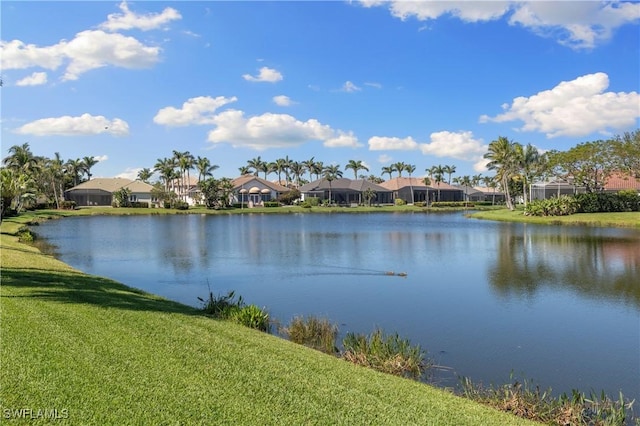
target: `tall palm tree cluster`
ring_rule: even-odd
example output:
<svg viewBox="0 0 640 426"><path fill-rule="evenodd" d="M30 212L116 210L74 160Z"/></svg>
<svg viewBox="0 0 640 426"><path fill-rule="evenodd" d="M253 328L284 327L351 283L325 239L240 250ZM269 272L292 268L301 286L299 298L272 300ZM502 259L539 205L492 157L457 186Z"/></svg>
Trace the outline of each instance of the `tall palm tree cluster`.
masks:
<svg viewBox="0 0 640 426"><path fill-rule="evenodd" d="M2 166L0 173L2 194L1 201L1 212L0 216L4 217L9 211L20 211L25 207L39 203L54 205L58 208L64 199L64 191L92 178L91 169L99 162L94 156L87 156L82 158L63 160L59 153L55 153L54 158L33 155L28 143L11 146L8 151L9 155L2 160Z"/></svg>
<svg viewBox="0 0 640 426"><path fill-rule="evenodd" d="M259 156L247 161L247 165L239 168L240 174L253 174L257 176L262 172L265 179L268 179L268 175L272 173L277 174L277 182L285 186L289 186L293 184L299 186L303 183L308 181L303 178L305 173L309 172L309 180L313 180L314 173L317 179L323 173L324 167L323 163L315 161L313 157L308 160L299 162L292 160L287 156L283 158L279 158L271 162L267 162Z"/></svg>
<svg viewBox="0 0 640 426"><path fill-rule="evenodd" d="M201 182L209 178L213 177L213 172L220 167L211 163L208 158L199 156L195 157L188 151L181 152L174 149L172 157L158 158L154 166L154 169L144 168L138 172L138 179L148 184L155 171L157 172L164 191L167 192L172 191L177 193L184 201L188 195L188 191L191 184L190 171L195 169L198 173L198 182Z"/></svg>

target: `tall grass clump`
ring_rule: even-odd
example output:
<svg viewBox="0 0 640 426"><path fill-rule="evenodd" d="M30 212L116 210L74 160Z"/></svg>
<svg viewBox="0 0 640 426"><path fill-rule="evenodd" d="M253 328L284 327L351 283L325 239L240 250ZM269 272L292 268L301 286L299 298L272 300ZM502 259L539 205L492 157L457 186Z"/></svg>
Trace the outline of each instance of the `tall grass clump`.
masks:
<svg viewBox="0 0 640 426"><path fill-rule="evenodd" d="M336 346L336 340L338 331L338 327L327 319L323 319L311 316L305 318L299 316L292 319L288 327L282 329L281 331L293 342L304 345L328 354L335 354L339 351Z"/></svg>
<svg viewBox="0 0 640 426"><path fill-rule="evenodd" d="M236 300L235 292L231 291L225 295L215 296L210 290L208 300L197 297L203 304L202 309L204 313L219 319L231 320L245 326L266 332L270 332L270 320L268 312L255 305L246 305L241 295Z"/></svg>
<svg viewBox="0 0 640 426"><path fill-rule="evenodd" d="M342 358L356 364L366 366L387 373L418 380L430 365L424 358L425 354L419 345L412 345L408 339L400 338L398 334L385 335L381 329L377 329L369 336L353 333L348 333L343 340L344 353Z"/></svg>
<svg viewBox="0 0 640 426"><path fill-rule="evenodd" d="M599 426L623 426L632 422L634 417L632 408L634 401L626 402L621 393L617 401L608 397L604 392L599 396L592 392L589 397L574 389L571 396L564 394L557 398L552 397L550 388L544 391L527 380L522 381L514 380L512 375L512 383L496 387L492 386L486 388L479 384L474 383L467 377L461 378L462 395L467 398L484 404L505 412L511 413L519 417L547 424L562 426L572 425ZM640 419L635 419L635 424L640 424Z"/></svg>

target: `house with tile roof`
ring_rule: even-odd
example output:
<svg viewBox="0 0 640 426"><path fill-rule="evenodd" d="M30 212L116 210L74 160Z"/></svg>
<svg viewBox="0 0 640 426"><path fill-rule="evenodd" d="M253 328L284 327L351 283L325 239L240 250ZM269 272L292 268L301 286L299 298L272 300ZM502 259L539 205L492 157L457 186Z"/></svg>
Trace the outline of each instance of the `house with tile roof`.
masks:
<svg viewBox="0 0 640 426"><path fill-rule="evenodd" d="M364 203L364 192L368 190L374 191L375 197L371 202L377 204L393 204L392 191L382 186L364 179L353 180L348 178L340 178L330 181L324 178L302 185L299 189L303 201L307 198L318 198L321 200L328 200L332 203L340 205L355 205Z"/></svg>
<svg viewBox="0 0 640 426"><path fill-rule="evenodd" d="M281 185L261 178L252 174L246 174L232 180L233 190L231 204L243 203L241 204L250 208L264 206L265 202L277 200L279 196L290 191L291 189Z"/></svg>
<svg viewBox="0 0 640 426"><path fill-rule="evenodd" d="M432 179L430 185L425 185L424 178L408 177L396 177L379 184L384 188L391 191L393 195L393 199L401 199L410 204L417 202L452 201L464 201L464 192L461 188L442 182L437 183Z"/></svg>
<svg viewBox="0 0 640 426"><path fill-rule="evenodd" d="M640 177L637 177L632 174L612 173L607 179L603 189L606 192L616 192L624 190L634 190L640 193Z"/></svg>
<svg viewBox="0 0 640 426"><path fill-rule="evenodd" d="M65 200L75 201L77 206L111 206L113 199L113 193L123 188L131 190L130 201L135 202L146 202L150 204L154 202L151 192L153 186L147 183L123 178L94 178L71 188L65 191Z"/></svg>

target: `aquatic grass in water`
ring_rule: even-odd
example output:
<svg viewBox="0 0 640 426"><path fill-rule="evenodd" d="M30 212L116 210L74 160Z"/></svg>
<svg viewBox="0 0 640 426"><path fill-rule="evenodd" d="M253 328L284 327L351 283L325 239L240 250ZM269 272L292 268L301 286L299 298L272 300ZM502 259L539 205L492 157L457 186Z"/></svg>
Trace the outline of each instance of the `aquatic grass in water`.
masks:
<svg viewBox="0 0 640 426"><path fill-rule="evenodd" d="M339 351L336 346L336 339L338 331L337 326L326 319L322 319L312 316L305 318L300 316L294 317L288 327L281 329L281 332L287 336L292 342L298 343L329 354L335 354Z"/></svg>
<svg viewBox="0 0 640 426"><path fill-rule="evenodd" d="M552 397L550 388L542 392L539 387L526 380L522 381L515 380L511 375L512 384L507 384L497 387L491 386L486 388L479 384L473 383L467 376L460 379L463 396L505 412L511 413L522 418L555 425L623 426L627 424L640 424L640 419L635 417L633 411L633 405L635 401L626 401L621 392L617 401L610 398L603 392L599 396L592 391L588 399L585 394L573 389L571 396L564 394L557 398Z"/></svg>
<svg viewBox="0 0 640 426"><path fill-rule="evenodd" d="M202 310L215 318L231 320L247 327L266 332L271 330L269 313L255 305L245 305L242 296L238 296L236 301L235 291L230 291L227 295L215 296L210 290L208 300L197 297L203 304Z"/></svg>
<svg viewBox="0 0 640 426"><path fill-rule="evenodd" d="M365 366L387 373L415 379L419 379L430 365L424 358L424 353L419 345L412 345L408 339L400 338L398 334L385 335L381 329L377 329L368 336L348 332L343 341L344 350L343 358L353 363Z"/></svg>

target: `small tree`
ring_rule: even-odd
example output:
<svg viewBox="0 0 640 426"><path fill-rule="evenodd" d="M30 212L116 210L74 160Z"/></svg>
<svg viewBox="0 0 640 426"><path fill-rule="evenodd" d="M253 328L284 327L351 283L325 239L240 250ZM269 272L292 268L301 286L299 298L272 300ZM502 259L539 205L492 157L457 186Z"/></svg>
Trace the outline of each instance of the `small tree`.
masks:
<svg viewBox="0 0 640 426"><path fill-rule="evenodd" d="M131 207L130 197L132 193L130 189L125 187L113 192L113 201L112 203L113 207Z"/></svg>
<svg viewBox="0 0 640 426"><path fill-rule="evenodd" d="M371 188L367 188L367 189L363 191L363 197L367 206L371 207L371 201L372 199L377 197L376 191Z"/></svg>

